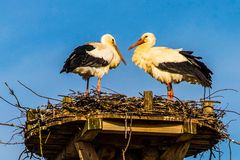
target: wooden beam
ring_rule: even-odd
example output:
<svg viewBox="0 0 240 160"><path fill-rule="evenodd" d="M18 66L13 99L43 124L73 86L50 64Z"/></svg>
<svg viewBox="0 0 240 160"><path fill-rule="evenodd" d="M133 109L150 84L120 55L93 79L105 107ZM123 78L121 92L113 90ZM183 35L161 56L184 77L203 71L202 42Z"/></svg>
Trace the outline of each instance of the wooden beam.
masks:
<svg viewBox="0 0 240 160"><path fill-rule="evenodd" d="M153 147L147 146L143 148L141 154L141 159L144 160L158 160L159 158L159 152L157 147Z"/></svg>
<svg viewBox="0 0 240 160"><path fill-rule="evenodd" d="M186 155L190 145L190 141L186 141L188 142L183 142L175 144L171 146L160 156L160 160L183 160L185 156Z"/></svg>
<svg viewBox="0 0 240 160"><path fill-rule="evenodd" d="M144 109L147 111L152 111L153 105L153 95L152 91L144 91Z"/></svg>
<svg viewBox="0 0 240 160"><path fill-rule="evenodd" d="M100 145L100 146L97 153L98 155L99 160L112 160L117 158L113 158L116 156L116 150L115 145Z"/></svg>
<svg viewBox="0 0 240 160"><path fill-rule="evenodd" d="M149 112L150 113L145 113L140 116L138 115L131 115L132 119L137 120L143 120L160 121L173 121L180 122L185 121L183 120L186 119L181 116L174 116L176 115L166 116L153 114ZM99 113L101 114L93 115L89 116L89 118L93 118L110 119L124 119L126 118L126 114L124 113ZM196 122L199 121L195 119L191 120ZM85 121L87 120L85 119L83 120ZM83 119L83 118L81 119L82 121Z"/></svg>
<svg viewBox="0 0 240 160"><path fill-rule="evenodd" d="M195 134L197 134L197 124L199 124L195 122L191 119L187 119L189 120L185 120L184 123L184 133Z"/></svg>
<svg viewBox="0 0 240 160"><path fill-rule="evenodd" d="M77 150L80 160L99 160L99 159L95 150L92 144L87 142L83 142L79 141L81 142L75 142L75 146Z"/></svg>
<svg viewBox="0 0 240 160"><path fill-rule="evenodd" d="M183 125L179 123L168 123L170 124L162 123L153 123L155 124L147 123L134 123L134 120L131 129L133 133L152 134L179 134L183 133ZM115 133L115 132L122 133L126 131L124 130L130 131L130 129L128 126L126 129L124 122L120 122L107 120L103 120L102 127L102 131L100 132Z"/></svg>
<svg viewBox="0 0 240 160"><path fill-rule="evenodd" d="M82 132L80 136L77 137L77 141L80 140L88 141L92 141L102 129L102 123L103 123L101 118L90 118L92 119L87 119L85 123L85 125Z"/></svg>
<svg viewBox="0 0 240 160"><path fill-rule="evenodd" d="M98 160L97 155L94 148L90 142L87 142L79 141L79 137L81 137L82 133L81 131L78 131L74 136L64 148L58 155L55 159L56 160L60 160L65 159L67 160L76 159L77 156L78 158L79 156L80 160Z"/></svg>
<svg viewBox="0 0 240 160"><path fill-rule="evenodd" d="M186 121L182 123L175 122L169 123L160 123L162 122L156 123L147 123L140 122L142 123L137 123L135 122L131 128L132 132L134 133L149 134L153 135L176 134L184 134L182 133L196 134L197 132L197 123L194 123L190 120ZM126 130L130 132L130 128L125 126L125 124L123 120L113 121L115 120L100 119L94 118L96 119L88 119L85 124L85 126L79 138L78 136L78 140L91 141L96 137L99 132L106 133L118 133L120 134L125 133Z"/></svg>
<svg viewBox="0 0 240 160"><path fill-rule="evenodd" d="M185 133L181 135L180 135L176 141L177 143L181 142L185 142L191 140L193 136L193 134Z"/></svg>
<svg viewBox="0 0 240 160"><path fill-rule="evenodd" d="M75 147L75 141L78 134L80 134L80 132L77 132L75 136L73 137L72 138L66 146L64 146L63 150L59 153L55 159L56 160L60 160L67 159L65 160L75 159L73 158L78 157L78 153Z"/></svg>
<svg viewBox="0 0 240 160"><path fill-rule="evenodd" d="M160 156L160 160L183 160L187 153L190 145L191 144L191 140L193 136L194 135L189 133L185 133L181 135L180 135L176 141L176 144L174 144L171 146L169 146L167 150Z"/></svg>

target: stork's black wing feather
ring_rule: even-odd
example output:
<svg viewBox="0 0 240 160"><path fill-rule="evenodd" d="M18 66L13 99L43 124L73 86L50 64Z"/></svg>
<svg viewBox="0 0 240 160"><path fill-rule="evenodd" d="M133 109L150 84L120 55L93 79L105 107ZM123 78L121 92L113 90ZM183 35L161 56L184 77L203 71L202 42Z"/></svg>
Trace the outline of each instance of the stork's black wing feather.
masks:
<svg viewBox="0 0 240 160"><path fill-rule="evenodd" d="M184 62L168 62L160 63L157 67L161 70L172 73L179 74L183 76L183 80L187 81L191 83L198 83L204 86L209 87L211 86L211 79L206 78L204 74L197 68L190 63L186 61Z"/></svg>
<svg viewBox="0 0 240 160"><path fill-rule="evenodd" d="M189 60L190 61L178 62L168 62L160 63L157 67L162 70L165 71L172 73L180 74L183 75L183 79L191 83L198 83L202 85L207 87L211 87L212 79L211 75L213 74L212 71L202 62L198 60L202 58L201 57L197 57L191 54L194 52L190 51L180 51L179 53L181 54Z"/></svg>
<svg viewBox="0 0 240 160"><path fill-rule="evenodd" d="M60 73L64 72L69 73L67 72L71 72L78 67L100 67L107 66L109 63L105 60L103 58L95 57L87 53L87 51L91 51L95 49L95 47L91 45L87 44L85 45L84 45L77 47L65 62L65 63Z"/></svg>
<svg viewBox="0 0 240 160"><path fill-rule="evenodd" d="M192 55L193 51L180 51L178 52L187 58L190 57L188 58L198 59L202 59L202 57L199 57Z"/></svg>
<svg viewBox="0 0 240 160"><path fill-rule="evenodd" d="M179 51L181 54L192 55L193 51Z"/></svg>
<svg viewBox="0 0 240 160"><path fill-rule="evenodd" d="M198 60L203 58L201 57L194 56L192 55L193 51L180 51L179 53L186 57L189 61L199 69L205 76L205 77L211 81L211 75L214 73L202 62Z"/></svg>

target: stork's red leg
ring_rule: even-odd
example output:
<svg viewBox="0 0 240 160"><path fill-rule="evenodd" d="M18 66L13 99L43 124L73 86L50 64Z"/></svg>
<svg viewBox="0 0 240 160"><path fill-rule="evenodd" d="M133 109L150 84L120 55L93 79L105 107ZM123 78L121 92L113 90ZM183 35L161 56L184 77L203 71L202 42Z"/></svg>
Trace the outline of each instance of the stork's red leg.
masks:
<svg viewBox="0 0 240 160"><path fill-rule="evenodd" d="M101 80L102 79L98 78L97 89L99 95L100 95L101 87Z"/></svg>
<svg viewBox="0 0 240 160"><path fill-rule="evenodd" d="M170 83L168 83L167 86L167 98L170 100L172 100L174 96L174 93L172 88L172 84Z"/></svg>
<svg viewBox="0 0 240 160"><path fill-rule="evenodd" d="M87 78L86 93L86 95L89 95L89 78Z"/></svg>

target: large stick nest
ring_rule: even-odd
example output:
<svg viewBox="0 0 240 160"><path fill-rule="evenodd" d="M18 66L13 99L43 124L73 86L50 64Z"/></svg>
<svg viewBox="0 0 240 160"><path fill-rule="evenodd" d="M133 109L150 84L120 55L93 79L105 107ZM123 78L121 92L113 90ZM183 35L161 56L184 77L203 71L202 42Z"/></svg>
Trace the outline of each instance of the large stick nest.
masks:
<svg viewBox="0 0 240 160"><path fill-rule="evenodd" d="M196 118L204 123L209 125L213 128L219 131L225 127L220 119L226 113L222 111L216 111L210 114L204 114L202 107L204 101L192 101L179 101L181 100L170 101L160 96L155 95L153 98L153 106L152 110L144 110L144 100L143 96L139 97L127 97L126 95L111 93L101 93L101 95L97 95L96 91L92 91L89 96L82 93L75 92L68 95L64 97L62 102L57 104L50 104L50 103L39 110L41 115L35 115L36 122L39 118L46 122L47 120L48 122L56 118L65 117L69 115L78 115L87 116L106 113L121 114L130 113L134 115L141 115L151 113L151 115L168 116L174 116L184 118L182 119Z"/></svg>

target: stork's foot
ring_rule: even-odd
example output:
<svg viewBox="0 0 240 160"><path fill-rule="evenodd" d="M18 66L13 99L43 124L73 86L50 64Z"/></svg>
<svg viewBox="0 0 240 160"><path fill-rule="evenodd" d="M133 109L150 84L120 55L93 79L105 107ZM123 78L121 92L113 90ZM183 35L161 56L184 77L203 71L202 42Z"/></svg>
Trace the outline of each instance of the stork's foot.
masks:
<svg viewBox="0 0 240 160"><path fill-rule="evenodd" d="M167 99L169 100L173 100L174 94L172 90L171 90L167 92Z"/></svg>
<svg viewBox="0 0 240 160"><path fill-rule="evenodd" d="M97 87L97 92L100 97L101 92L101 88L99 84Z"/></svg>
<svg viewBox="0 0 240 160"><path fill-rule="evenodd" d="M101 92L102 91L97 90L98 96L100 96Z"/></svg>
<svg viewBox="0 0 240 160"><path fill-rule="evenodd" d="M101 79L98 79L97 90L99 97L101 93Z"/></svg>
<svg viewBox="0 0 240 160"><path fill-rule="evenodd" d="M169 100L173 100L174 95L172 85L171 83L167 83L167 99Z"/></svg>
<svg viewBox="0 0 240 160"><path fill-rule="evenodd" d="M90 96L90 94L87 90L85 93L85 96Z"/></svg>
<svg viewBox="0 0 240 160"><path fill-rule="evenodd" d="M87 80L86 90L85 95L87 96L91 95L89 93L89 77Z"/></svg>

